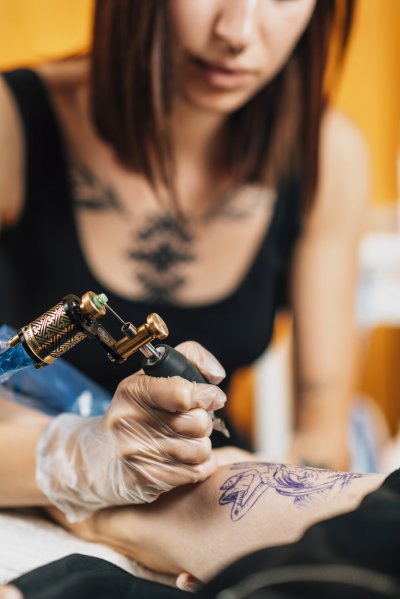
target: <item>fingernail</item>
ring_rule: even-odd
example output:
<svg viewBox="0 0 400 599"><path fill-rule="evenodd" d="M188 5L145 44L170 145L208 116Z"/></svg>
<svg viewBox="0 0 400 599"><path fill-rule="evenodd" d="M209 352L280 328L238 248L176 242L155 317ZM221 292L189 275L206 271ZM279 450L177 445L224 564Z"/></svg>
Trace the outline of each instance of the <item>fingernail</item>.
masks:
<svg viewBox="0 0 400 599"><path fill-rule="evenodd" d="M187 573L182 573L177 577L176 581L176 585L179 589L184 591L195 592L199 587L199 582L194 577Z"/></svg>
<svg viewBox="0 0 400 599"><path fill-rule="evenodd" d="M5 586L7 587L0 588L0 599L23 599L23 596L21 592L17 587L13 586Z"/></svg>
<svg viewBox="0 0 400 599"><path fill-rule="evenodd" d="M224 392L218 387L214 385L197 384L195 388L195 396L197 401L202 404L202 407L215 410L222 408L226 402L226 396Z"/></svg>
<svg viewBox="0 0 400 599"><path fill-rule="evenodd" d="M225 370L219 362L213 358L207 366L207 370L210 375L215 378L221 380L225 378L226 374Z"/></svg>
<svg viewBox="0 0 400 599"><path fill-rule="evenodd" d="M213 387L218 391L215 393L215 397L213 401L213 408L214 410L218 410L224 407L226 403L227 399L226 395L222 390L217 387Z"/></svg>

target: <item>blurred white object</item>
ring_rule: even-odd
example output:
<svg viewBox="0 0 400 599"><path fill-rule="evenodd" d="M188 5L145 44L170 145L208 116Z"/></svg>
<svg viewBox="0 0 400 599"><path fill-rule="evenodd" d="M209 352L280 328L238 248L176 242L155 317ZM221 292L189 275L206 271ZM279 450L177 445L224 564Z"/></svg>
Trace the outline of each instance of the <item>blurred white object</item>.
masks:
<svg viewBox="0 0 400 599"><path fill-rule="evenodd" d="M384 473L389 473L400 467L400 425L398 431L395 437L388 439L382 448L381 457L381 471Z"/></svg>
<svg viewBox="0 0 400 599"><path fill-rule="evenodd" d="M400 234L395 232L372 232L364 235L361 241L359 251L360 274L357 301L357 316L360 327L369 330L378 325L400 326Z"/></svg>
<svg viewBox="0 0 400 599"><path fill-rule="evenodd" d="M89 542L78 538L73 534L43 516L39 509L0 509L0 518L1 541L0 546L0 584L8 582L33 569L71 554L77 553L100 558L112 563L132 574L139 577L174 586L175 577L154 572L142 566L135 561L102 544Z"/></svg>
<svg viewBox="0 0 400 599"><path fill-rule="evenodd" d="M255 404L255 451L266 456L271 460L284 460L290 448L293 426L293 409L292 405L293 397L293 374L291 357L292 331L292 320L288 314L282 313L277 316L280 321L281 332L273 341L270 347L257 362L254 368L255 392L256 399Z"/></svg>

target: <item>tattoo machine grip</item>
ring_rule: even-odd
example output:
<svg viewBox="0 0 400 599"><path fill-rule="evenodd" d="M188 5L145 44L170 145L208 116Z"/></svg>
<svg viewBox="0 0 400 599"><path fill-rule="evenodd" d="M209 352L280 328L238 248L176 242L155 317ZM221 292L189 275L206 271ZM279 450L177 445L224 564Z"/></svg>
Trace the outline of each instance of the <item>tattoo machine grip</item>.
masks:
<svg viewBox="0 0 400 599"><path fill-rule="evenodd" d="M156 349L159 356L158 359L153 357L145 358L142 364L143 371L148 375L154 377L162 377L179 376L191 382L204 383L209 384L209 382L200 372L196 366L187 359L184 355L168 345L164 344L158 344ZM222 433L225 437L229 438L230 434L223 420L215 416L213 412L210 412L213 423L213 429Z"/></svg>
<svg viewBox="0 0 400 599"><path fill-rule="evenodd" d="M165 344L159 344L157 347L157 352L160 356L158 360L152 357L146 358L143 362L142 367L146 375L154 377L164 377L179 376L191 382L204 383L210 383L203 376L194 364L191 363L184 355L173 348Z"/></svg>

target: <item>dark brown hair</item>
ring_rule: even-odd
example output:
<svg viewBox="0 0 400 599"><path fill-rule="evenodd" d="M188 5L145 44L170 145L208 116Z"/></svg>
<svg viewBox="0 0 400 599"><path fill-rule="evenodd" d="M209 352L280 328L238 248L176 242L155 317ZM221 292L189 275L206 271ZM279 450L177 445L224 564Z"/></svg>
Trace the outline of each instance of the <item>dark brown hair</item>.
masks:
<svg viewBox="0 0 400 599"><path fill-rule="evenodd" d="M142 172L153 185L173 189L173 154L168 125L174 91L172 25L170 20L167 0L96 0L92 57L92 113L95 126L104 140L112 145L120 162L127 167ZM328 62L331 75L341 63L350 32L355 0L318 0L311 20L286 65L270 82L241 108L227 117L219 165L232 175L233 183L258 182L276 184L284 177L297 176L302 178L305 204L310 204L317 184L320 122L328 100L333 77L326 81Z"/></svg>

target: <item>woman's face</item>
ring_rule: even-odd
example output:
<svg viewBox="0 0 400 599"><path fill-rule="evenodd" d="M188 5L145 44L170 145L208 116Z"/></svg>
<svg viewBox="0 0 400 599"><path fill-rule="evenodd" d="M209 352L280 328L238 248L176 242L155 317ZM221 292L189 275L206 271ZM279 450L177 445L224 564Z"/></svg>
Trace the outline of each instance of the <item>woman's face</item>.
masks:
<svg viewBox="0 0 400 599"><path fill-rule="evenodd" d="M232 112L243 105L283 67L306 27L314 9L316 0L170 0L171 11L178 49L180 92L184 99L199 108L224 113Z"/></svg>

